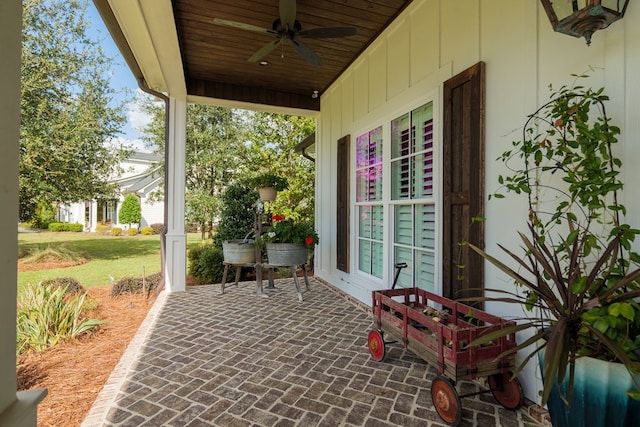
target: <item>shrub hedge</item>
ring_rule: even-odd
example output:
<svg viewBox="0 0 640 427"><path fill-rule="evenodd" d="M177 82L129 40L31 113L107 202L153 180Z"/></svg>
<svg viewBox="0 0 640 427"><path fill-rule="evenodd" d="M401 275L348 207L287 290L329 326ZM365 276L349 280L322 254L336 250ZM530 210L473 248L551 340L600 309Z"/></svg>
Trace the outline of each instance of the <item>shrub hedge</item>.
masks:
<svg viewBox="0 0 640 427"><path fill-rule="evenodd" d="M138 235L138 231L137 228L132 227L127 229L127 235L130 236L134 236Z"/></svg>
<svg viewBox="0 0 640 427"><path fill-rule="evenodd" d="M154 231L152 227L148 226L141 228L140 234L145 235L150 235L154 234Z"/></svg>
<svg viewBox="0 0 640 427"><path fill-rule="evenodd" d="M79 232L83 231L84 227L82 224L76 223L69 223L53 222L48 224L48 230L54 232L61 232L66 231L75 232Z"/></svg>
<svg viewBox="0 0 640 427"><path fill-rule="evenodd" d="M189 250L188 254L189 268L188 266L189 274L193 276L196 284L207 284L220 283L223 275L224 267L223 263L224 259L222 249L212 245L205 245L193 248Z"/></svg>
<svg viewBox="0 0 640 427"><path fill-rule="evenodd" d="M114 236L118 236L122 235L123 231L122 228L118 227L114 227L112 228L111 229L111 235Z"/></svg>

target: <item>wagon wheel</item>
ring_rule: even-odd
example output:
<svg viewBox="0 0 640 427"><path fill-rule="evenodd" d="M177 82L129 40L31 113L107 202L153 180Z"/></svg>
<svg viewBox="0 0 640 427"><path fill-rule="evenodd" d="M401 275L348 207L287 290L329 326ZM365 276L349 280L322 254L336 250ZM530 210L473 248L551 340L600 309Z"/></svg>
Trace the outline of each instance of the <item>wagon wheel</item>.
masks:
<svg viewBox="0 0 640 427"><path fill-rule="evenodd" d="M460 398L455 388L448 378L442 376L438 376L433 381L431 387L431 395L433 403L440 417L447 423L453 426L457 426L462 419L462 411Z"/></svg>
<svg viewBox="0 0 640 427"><path fill-rule="evenodd" d="M385 344L382 331L376 329L372 329L368 335L368 344L369 350L373 359L379 362L383 360L385 356L386 352Z"/></svg>
<svg viewBox="0 0 640 427"><path fill-rule="evenodd" d="M521 385L517 378L512 378L512 372L504 372L502 373L489 376L488 381L489 387L496 401L504 407L508 409L513 410L520 408L523 403L523 393Z"/></svg>

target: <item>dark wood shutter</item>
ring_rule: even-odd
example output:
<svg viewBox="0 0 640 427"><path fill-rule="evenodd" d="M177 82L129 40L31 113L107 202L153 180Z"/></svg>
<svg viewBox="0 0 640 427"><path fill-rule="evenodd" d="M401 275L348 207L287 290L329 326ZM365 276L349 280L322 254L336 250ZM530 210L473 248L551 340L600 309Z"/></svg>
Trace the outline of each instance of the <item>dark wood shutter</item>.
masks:
<svg viewBox="0 0 640 427"><path fill-rule="evenodd" d="M484 248L484 228L482 222L472 223L473 217L484 216L484 167L485 65L482 61L444 82L443 115L443 292L445 297L453 299L482 295L484 284L484 263L481 257L469 251L466 246L460 246L460 242L468 241Z"/></svg>
<svg viewBox="0 0 640 427"><path fill-rule="evenodd" d="M349 195L350 183L349 179L350 175L349 171L350 157L350 136L346 135L338 140L337 153L337 216L336 220L337 228L337 242L336 255L337 269L349 273L350 220Z"/></svg>

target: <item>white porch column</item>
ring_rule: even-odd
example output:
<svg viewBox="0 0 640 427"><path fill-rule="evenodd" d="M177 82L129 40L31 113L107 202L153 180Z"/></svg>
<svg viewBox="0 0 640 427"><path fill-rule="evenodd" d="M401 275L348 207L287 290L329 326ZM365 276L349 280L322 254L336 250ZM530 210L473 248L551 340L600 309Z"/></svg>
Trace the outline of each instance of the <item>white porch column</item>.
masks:
<svg viewBox="0 0 640 427"><path fill-rule="evenodd" d="M186 291L186 244L185 221L185 185L186 107L186 98L181 99L170 97L169 134L166 150L168 150L168 165L165 181L167 192L168 215L167 222L165 270L165 287L168 292Z"/></svg>
<svg viewBox="0 0 640 427"><path fill-rule="evenodd" d="M90 203L90 223L89 225L90 231L94 232L96 231L97 223L97 212L98 214L97 205L98 207L97 201L93 200Z"/></svg>
<svg viewBox="0 0 640 427"><path fill-rule="evenodd" d="M22 6L21 0L1 0L0 5L0 100L0 146L2 152L0 159L0 206L0 233L3 237L0 242L0 276L3 284L0 288L0 426L25 427L35 427L37 415L36 406L46 396L46 390L39 390L16 393L16 326L17 266L18 181L20 109L21 41Z"/></svg>

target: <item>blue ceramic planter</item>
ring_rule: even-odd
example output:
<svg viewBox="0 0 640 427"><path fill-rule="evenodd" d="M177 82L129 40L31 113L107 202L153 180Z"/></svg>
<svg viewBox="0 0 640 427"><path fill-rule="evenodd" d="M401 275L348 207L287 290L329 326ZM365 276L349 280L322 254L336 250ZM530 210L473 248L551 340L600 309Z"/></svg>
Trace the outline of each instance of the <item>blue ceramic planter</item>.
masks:
<svg viewBox="0 0 640 427"><path fill-rule="evenodd" d="M640 402L627 397L626 391L633 389L633 381L628 371L622 364L609 362L587 357L576 360L573 397L569 410L561 398L557 386L552 390L547 406L554 427L640 427ZM567 397L567 378L561 388L563 395ZM544 352L540 351L537 356L541 364L544 357Z"/></svg>

